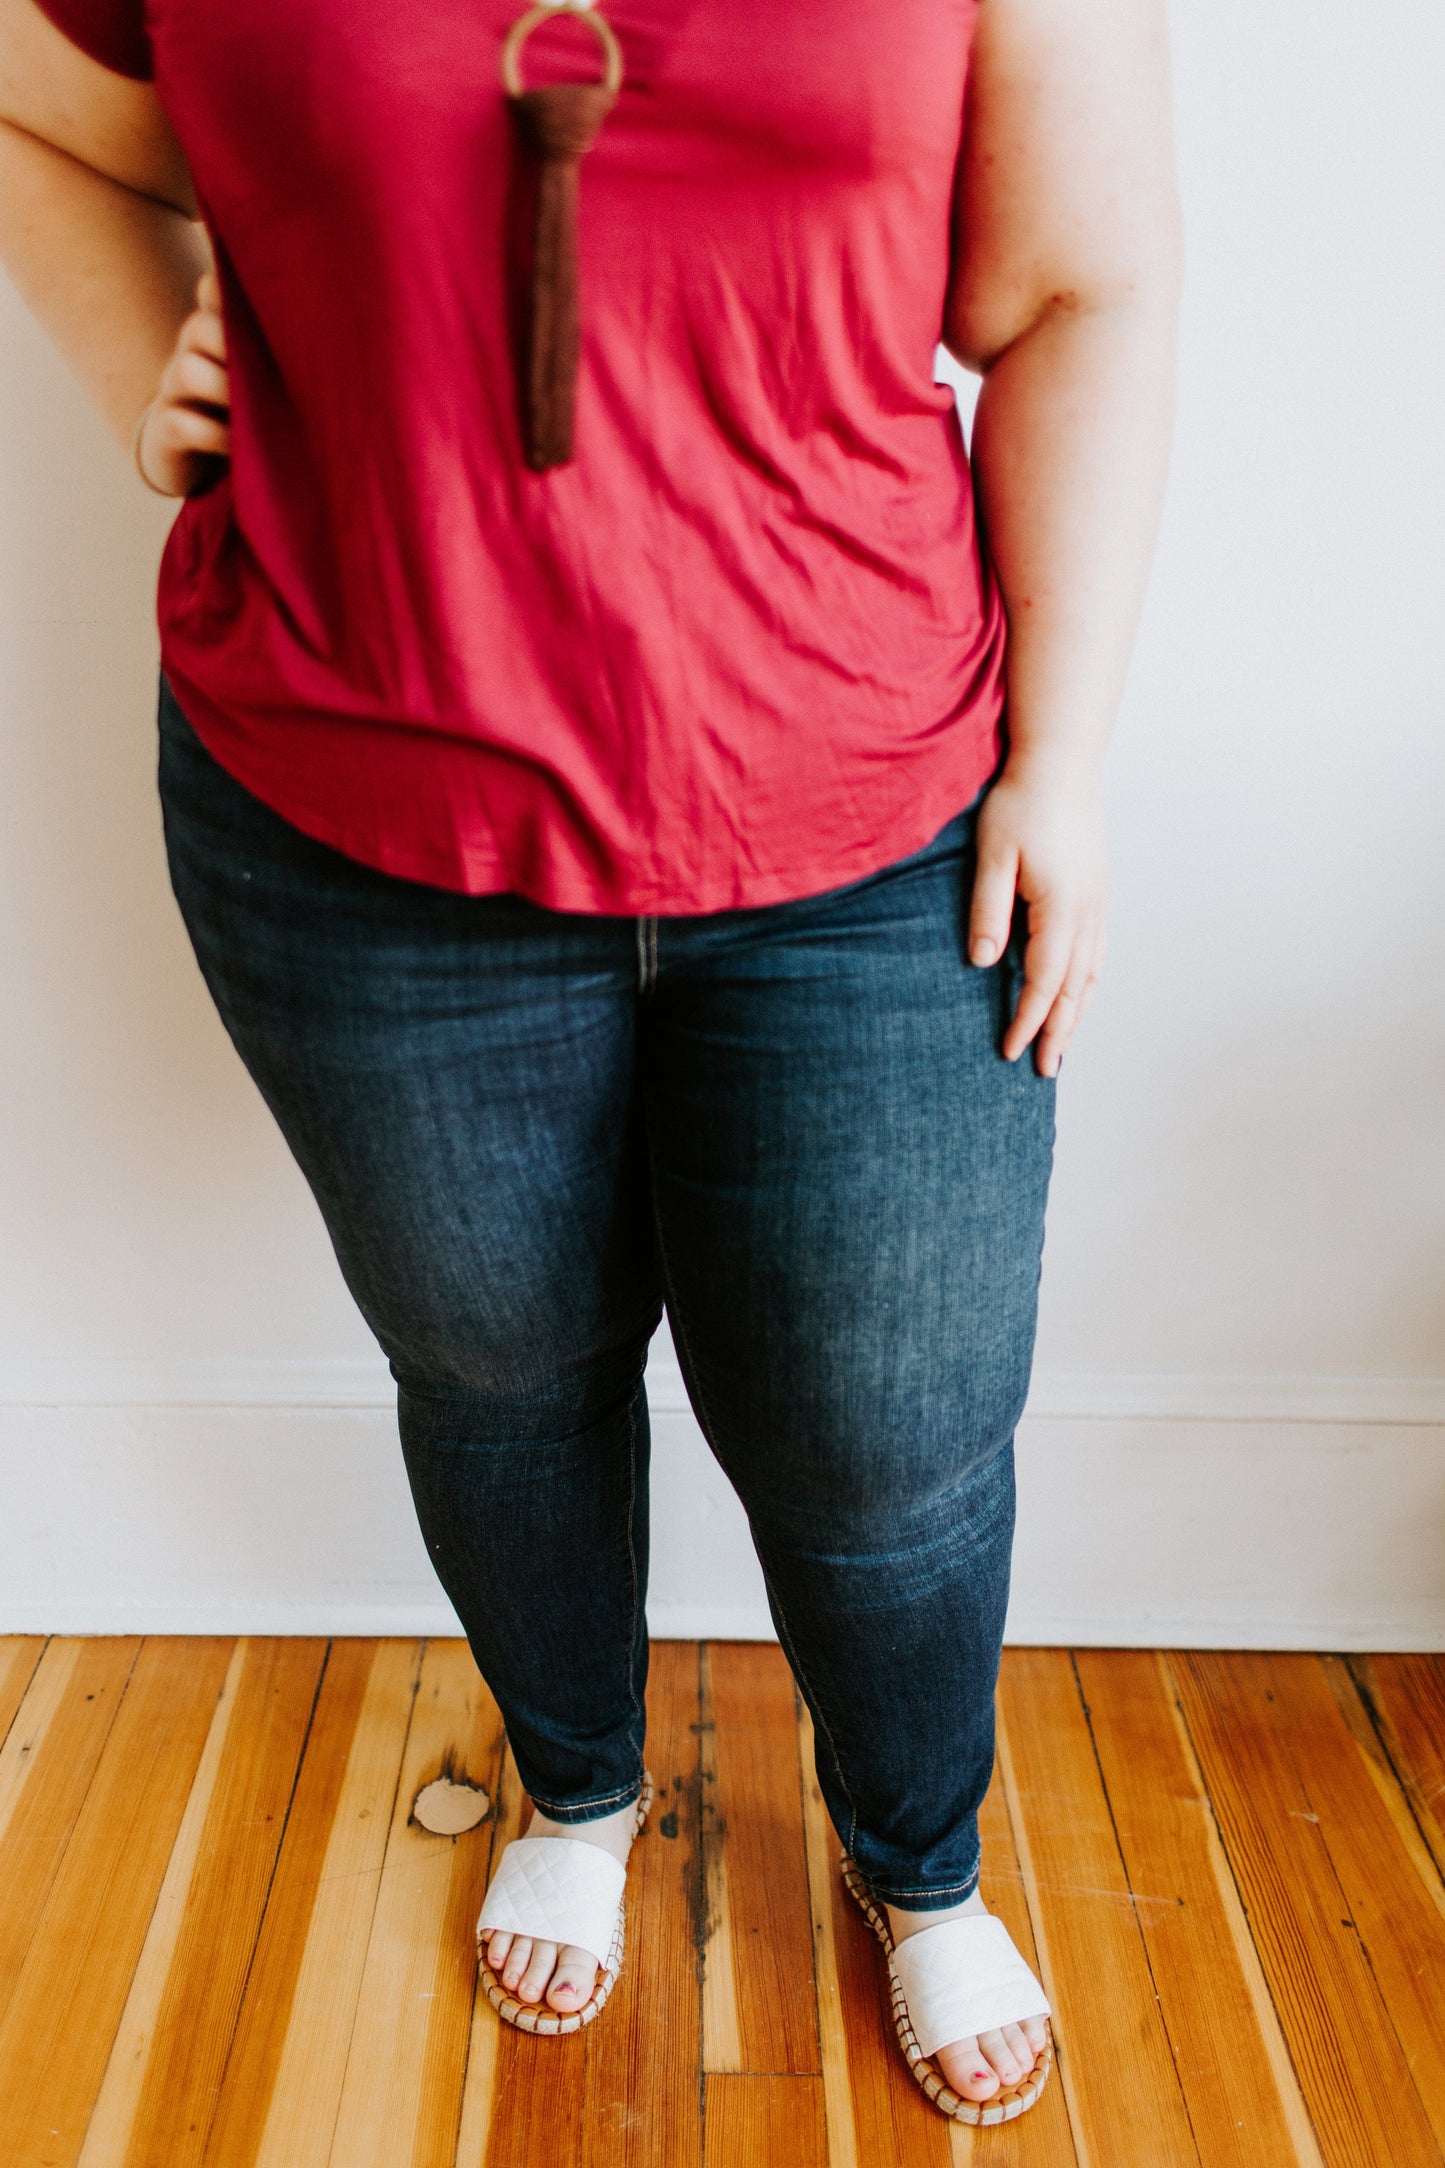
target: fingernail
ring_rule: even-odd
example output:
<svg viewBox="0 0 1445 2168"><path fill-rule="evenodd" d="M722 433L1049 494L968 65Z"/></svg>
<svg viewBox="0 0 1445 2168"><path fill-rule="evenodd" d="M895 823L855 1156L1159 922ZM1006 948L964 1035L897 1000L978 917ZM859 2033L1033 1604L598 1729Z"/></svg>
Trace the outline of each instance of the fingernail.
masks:
<svg viewBox="0 0 1445 2168"><path fill-rule="evenodd" d="M978 965L986 965L992 963L997 953L997 945L992 939L984 937L974 941L971 951L971 960Z"/></svg>

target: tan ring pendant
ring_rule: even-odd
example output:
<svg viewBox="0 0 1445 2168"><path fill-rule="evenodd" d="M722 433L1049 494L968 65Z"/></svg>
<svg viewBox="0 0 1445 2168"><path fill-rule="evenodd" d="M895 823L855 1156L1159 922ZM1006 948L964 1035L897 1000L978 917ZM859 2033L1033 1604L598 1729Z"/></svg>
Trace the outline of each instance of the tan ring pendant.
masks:
<svg viewBox="0 0 1445 2168"><path fill-rule="evenodd" d="M534 5L511 25L501 52L501 79L523 135L539 162L522 400L525 457L533 471L545 471L572 458L575 390L580 351L580 299L577 219L581 158L590 147L617 98L624 76L623 56L615 34L600 10L582 0L552 0L552 4ZM563 82L528 90L522 75L522 50L534 29L566 11L591 26L601 48L604 74L596 83Z"/></svg>

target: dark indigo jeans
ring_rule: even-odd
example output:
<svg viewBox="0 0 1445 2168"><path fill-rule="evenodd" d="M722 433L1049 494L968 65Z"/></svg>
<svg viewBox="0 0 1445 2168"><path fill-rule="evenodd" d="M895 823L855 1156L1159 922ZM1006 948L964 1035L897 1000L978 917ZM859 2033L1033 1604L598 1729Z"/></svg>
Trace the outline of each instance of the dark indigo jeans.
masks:
<svg viewBox="0 0 1445 2168"><path fill-rule="evenodd" d="M818 1779L836 1830L877 1896L920 1910L956 1903L976 1882L1014 1516L1012 1437L1029 1381L1054 1122L1055 1085L998 1050L1021 983L1022 911L1003 960L986 970L964 961L977 799L923 849L868 879L785 905L660 920L556 913L507 894L472 898L379 874L302 835L232 780L202 747L162 678L160 781L173 884L211 995L318 1200L346 1280L396 1375L403 1452L426 1545L504 1718L522 1782L538 1806L565 1823L612 1811L638 1793L645 1740L648 1431L642 1365L665 1302L697 1420L747 1510L779 1637L816 1724Z"/></svg>

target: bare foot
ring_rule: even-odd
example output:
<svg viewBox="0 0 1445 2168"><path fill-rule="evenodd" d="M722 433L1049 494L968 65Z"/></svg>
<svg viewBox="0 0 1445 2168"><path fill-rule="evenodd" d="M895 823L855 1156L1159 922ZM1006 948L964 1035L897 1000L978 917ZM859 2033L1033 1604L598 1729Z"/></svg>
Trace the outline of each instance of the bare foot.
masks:
<svg viewBox="0 0 1445 2168"><path fill-rule="evenodd" d="M984 2102L1002 2089L1017 2083L1027 2074L1048 2038L1048 2019L1042 2014L972 2037L962 2038L935 2051L931 2058L954 2091L970 2101ZM895 1945L912 1934L949 1919L985 1913L987 1909L977 1889L959 1906L942 1911L914 1912L891 1906L886 1907Z"/></svg>
<svg viewBox="0 0 1445 2168"><path fill-rule="evenodd" d="M571 2014L587 2003L606 1953L592 1953L581 1948L494 1930L485 1942L486 1961L505 1989L524 2005L545 2002L560 2014ZM562 1836L596 1844L626 1865L635 1829L637 1808L635 1801L615 1813L582 1823L559 1823L534 1809L525 1834L530 1837Z"/></svg>

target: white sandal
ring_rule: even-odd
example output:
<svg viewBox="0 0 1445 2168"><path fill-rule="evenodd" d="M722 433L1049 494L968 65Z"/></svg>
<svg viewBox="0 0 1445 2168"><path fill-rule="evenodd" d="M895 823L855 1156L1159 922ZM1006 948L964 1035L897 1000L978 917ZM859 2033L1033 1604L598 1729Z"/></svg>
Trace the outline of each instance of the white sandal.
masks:
<svg viewBox="0 0 1445 2168"><path fill-rule="evenodd" d="M895 2028L914 2079L946 2116L971 2125L992 2125L1014 2119L1034 2104L1042 2091L1054 2060L1051 2035L1021 2080L983 2101L968 2100L954 2091L930 2058L940 2046L1050 2011L1042 1986L1018 1951L1002 1921L987 1912L944 1921L894 1943L885 1913L873 1901L852 1861L845 1855L840 1864L845 1884L862 1909L887 1954Z"/></svg>
<svg viewBox="0 0 1445 2168"><path fill-rule="evenodd" d="M574 2032L592 2021L603 2007L620 1972L623 1959L625 1866L602 1847L574 1837L519 1837L506 1845L486 1893L476 1927L480 1977L489 2000L502 2019L527 2032L548 2035ZM589 2001L572 2013L559 2013L546 2004L523 2005L502 1984L485 1960L484 1941L498 1931L605 1954ZM637 1802L634 1835L641 1830L654 1797L652 1777L644 1771L643 1788Z"/></svg>

